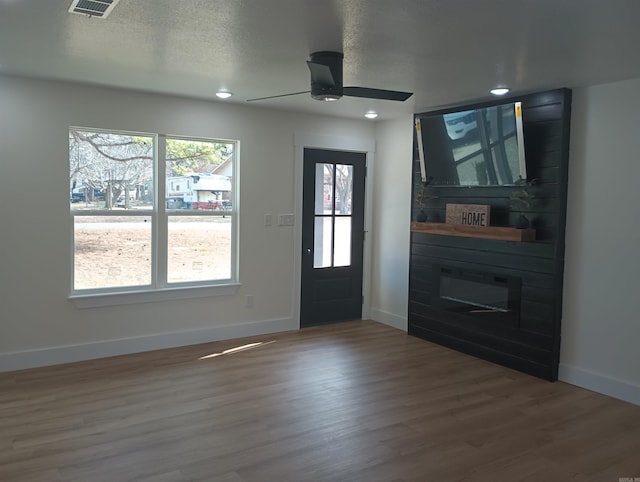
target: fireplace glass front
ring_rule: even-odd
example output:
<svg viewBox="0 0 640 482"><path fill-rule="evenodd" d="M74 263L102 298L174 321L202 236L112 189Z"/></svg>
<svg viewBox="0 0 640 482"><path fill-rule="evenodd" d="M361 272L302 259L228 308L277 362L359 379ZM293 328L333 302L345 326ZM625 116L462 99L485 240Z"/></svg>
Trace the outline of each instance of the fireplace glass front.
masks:
<svg viewBox="0 0 640 482"><path fill-rule="evenodd" d="M440 265L434 265L434 295L433 305L441 309L481 319L499 321L517 326L519 320L521 283L520 278L499 274Z"/></svg>

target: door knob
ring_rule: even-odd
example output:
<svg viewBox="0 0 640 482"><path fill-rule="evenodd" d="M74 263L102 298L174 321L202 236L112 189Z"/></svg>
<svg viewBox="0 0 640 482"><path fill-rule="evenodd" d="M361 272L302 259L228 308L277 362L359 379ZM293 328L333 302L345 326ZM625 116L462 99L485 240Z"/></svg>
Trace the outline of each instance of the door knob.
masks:
<svg viewBox="0 0 640 482"><path fill-rule="evenodd" d="M306 250L306 254L309 256L311 256L312 252L311 248L307 248Z"/></svg>

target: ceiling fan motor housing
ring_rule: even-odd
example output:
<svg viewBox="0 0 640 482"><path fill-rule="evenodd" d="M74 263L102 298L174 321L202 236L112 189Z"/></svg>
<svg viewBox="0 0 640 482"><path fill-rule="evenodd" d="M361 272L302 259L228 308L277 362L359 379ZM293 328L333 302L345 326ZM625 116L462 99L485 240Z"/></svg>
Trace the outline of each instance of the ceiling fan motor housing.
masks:
<svg viewBox="0 0 640 482"><path fill-rule="evenodd" d="M340 99L343 95L343 60L344 56L342 52L324 51L320 51L310 54L310 63L325 65L330 69L333 82L328 82L323 79L314 79L313 74L311 77L311 95L313 99L327 101Z"/></svg>

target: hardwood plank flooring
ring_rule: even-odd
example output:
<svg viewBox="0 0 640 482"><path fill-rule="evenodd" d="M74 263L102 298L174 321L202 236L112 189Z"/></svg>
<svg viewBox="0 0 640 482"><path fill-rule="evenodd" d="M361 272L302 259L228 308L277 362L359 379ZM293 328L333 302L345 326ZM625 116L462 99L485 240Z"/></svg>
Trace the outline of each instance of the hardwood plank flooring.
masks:
<svg viewBox="0 0 640 482"><path fill-rule="evenodd" d="M551 383L427 342L376 322L356 321L302 330L0 374L0 481L141 481L152 482L201 481L241 482L262 481L604 481L618 482L619 478L640 478L640 407L559 382Z"/></svg>

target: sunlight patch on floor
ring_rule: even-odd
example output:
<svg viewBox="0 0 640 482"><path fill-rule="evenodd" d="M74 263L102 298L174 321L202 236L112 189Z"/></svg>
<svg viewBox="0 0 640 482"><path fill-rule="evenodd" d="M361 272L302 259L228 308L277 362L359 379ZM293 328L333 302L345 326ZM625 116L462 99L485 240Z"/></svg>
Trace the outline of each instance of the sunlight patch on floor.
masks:
<svg viewBox="0 0 640 482"><path fill-rule="evenodd" d="M219 356L232 354L270 344L275 343L275 340L267 342L262 342L252 343L232 348L222 351L223 352L214 353L200 357L199 360L202 360L217 357Z"/></svg>

